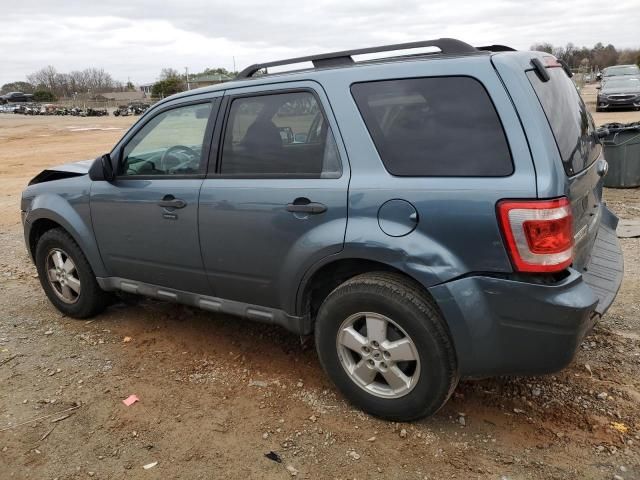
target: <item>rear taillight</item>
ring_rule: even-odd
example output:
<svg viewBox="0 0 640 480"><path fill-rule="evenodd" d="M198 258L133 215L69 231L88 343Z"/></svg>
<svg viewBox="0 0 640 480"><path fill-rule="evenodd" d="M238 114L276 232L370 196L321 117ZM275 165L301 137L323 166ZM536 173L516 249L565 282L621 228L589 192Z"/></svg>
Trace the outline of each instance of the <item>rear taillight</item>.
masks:
<svg viewBox="0 0 640 480"><path fill-rule="evenodd" d="M506 242L507 249L516 270L522 272L555 272L563 270L571 264L573 259L573 237L572 214L569 202L565 197L557 199L536 201L506 200L501 201L496 205L501 228Z"/></svg>

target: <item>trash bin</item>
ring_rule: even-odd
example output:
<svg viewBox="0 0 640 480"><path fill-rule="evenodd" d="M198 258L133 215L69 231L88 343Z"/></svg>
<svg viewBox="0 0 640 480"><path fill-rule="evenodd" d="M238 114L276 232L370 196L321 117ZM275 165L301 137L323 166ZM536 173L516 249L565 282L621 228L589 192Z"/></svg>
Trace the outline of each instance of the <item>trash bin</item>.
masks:
<svg viewBox="0 0 640 480"><path fill-rule="evenodd" d="M613 123L604 125L600 128L606 128L610 132L602 140L605 158L609 165L608 173L604 179L604 186L615 188L630 188L640 186L640 122L636 122L629 124L625 124Z"/></svg>

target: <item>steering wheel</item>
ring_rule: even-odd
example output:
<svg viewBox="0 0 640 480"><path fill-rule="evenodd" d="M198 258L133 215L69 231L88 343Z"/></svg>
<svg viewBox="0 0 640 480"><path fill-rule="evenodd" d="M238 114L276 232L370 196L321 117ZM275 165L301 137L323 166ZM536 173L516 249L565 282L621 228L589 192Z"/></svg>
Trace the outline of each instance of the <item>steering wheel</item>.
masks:
<svg viewBox="0 0 640 480"><path fill-rule="evenodd" d="M160 160L160 169L166 173L170 170L193 161L193 160L197 159L198 155L192 148L182 145L175 145L168 148L163 154ZM182 160L178 157L185 155L189 157L187 160Z"/></svg>

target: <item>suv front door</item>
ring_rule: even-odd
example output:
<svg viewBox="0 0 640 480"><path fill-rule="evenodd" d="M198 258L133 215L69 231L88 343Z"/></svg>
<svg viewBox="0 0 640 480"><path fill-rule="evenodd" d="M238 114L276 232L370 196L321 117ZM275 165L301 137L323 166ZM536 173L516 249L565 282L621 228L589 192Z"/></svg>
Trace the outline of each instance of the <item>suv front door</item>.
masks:
<svg viewBox="0 0 640 480"><path fill-rule="evenodd" d="M211 136L219 99L208 98L198 101L169 106L149 115L145 122L125 137L113 155L118 161L117 176L113 182L95 182L91 191L91 213L95 234L103 261L111 276L196 293L209 293L209 288L203 269L198 234L197 220L199 191L205 176L211 141Z"/></svg>
<svg viewBox="0 0 640 480"><path fill-rule="evenodd" d="M225 120L216 127L219 143L217 169L210 163L210 172L203 184L200 199L199 225L204 266L216 297L290 311L295 300L298 277L315 262L342 249L347 220L347 200L349 168L324 92L313 82L297 82L282 85L258 86L232 90L233 94L225 97L220 115Z"/></svg>

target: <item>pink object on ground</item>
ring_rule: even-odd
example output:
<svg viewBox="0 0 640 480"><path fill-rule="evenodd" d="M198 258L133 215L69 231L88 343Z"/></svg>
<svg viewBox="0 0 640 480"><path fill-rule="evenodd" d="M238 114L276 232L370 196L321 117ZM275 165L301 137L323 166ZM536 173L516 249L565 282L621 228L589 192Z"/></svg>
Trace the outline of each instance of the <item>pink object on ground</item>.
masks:
<svg viewBox="0 0 640 480"><path fill-rule="evenodd" d="M134 393L127 398L121 401L127 406L129 406L138 401L139 401L139 399Z"/></svg>

